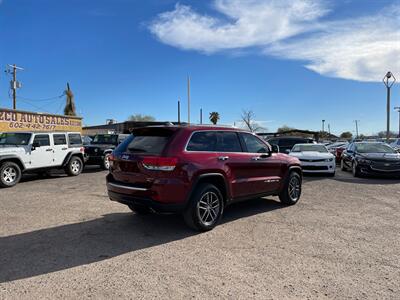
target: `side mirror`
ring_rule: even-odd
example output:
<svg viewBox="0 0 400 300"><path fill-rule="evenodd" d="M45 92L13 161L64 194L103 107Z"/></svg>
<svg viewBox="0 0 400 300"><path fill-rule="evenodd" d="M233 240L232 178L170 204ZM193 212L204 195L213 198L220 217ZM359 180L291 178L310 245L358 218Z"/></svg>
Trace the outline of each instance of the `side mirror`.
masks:
<svg viewBox="0 0 400 300"><path fill-rule="evenodd" d="M279 146L277 145L271 145L272 154L273 153L279 153Z"/></svg>
<svg viewBox="0 0 400 300"><path fill-rule="evenodd" d="M32 151L39 147L40 147L40 143L36 142L35 141L32 145L31 149Z"/></svg>

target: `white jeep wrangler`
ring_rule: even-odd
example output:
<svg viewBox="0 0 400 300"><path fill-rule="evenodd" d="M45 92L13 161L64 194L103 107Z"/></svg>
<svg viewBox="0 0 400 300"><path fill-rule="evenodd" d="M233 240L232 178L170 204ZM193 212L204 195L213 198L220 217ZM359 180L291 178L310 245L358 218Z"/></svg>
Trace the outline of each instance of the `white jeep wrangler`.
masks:
<svg viewBox="0 0 400 300"><path fill-rule="evenodd" d="M22 173L27 172L43 173L51 169L64 169L69 176L77 176L82 172L84 164L84 150L80 133L72 132L7 132L5 133L0 133L0 187L11 187L17 184L21 180Z"/></svg>

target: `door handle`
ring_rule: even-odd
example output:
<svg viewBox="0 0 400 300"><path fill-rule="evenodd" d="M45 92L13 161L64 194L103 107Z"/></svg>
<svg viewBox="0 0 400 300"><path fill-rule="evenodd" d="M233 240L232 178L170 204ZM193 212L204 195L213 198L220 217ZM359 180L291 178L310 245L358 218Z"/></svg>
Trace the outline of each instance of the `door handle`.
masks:
<svg viewBox="0 0 400 300"><path fill-rule="evenodd" d="M53 149L46 149L47 152L53 151Z"/></svg>
<svg viewBox="0 0 400 300"><path fill-rule="evenodd" d="M67 150L69 148L63 148L60 150Z"/></svg>
<svg viewBox="0 0 400 300"><path fill-rule="evenodd" d="M251 160L256 161L262 160L261 159L261 157L252 157Z"/></svg>
<svg viewBox="0 0 400 300"><path fill-rule="evenodd" d="M227 156L222 156L218 157L218 160L223 161L225 161L229 159L229 157Z"/></svg>

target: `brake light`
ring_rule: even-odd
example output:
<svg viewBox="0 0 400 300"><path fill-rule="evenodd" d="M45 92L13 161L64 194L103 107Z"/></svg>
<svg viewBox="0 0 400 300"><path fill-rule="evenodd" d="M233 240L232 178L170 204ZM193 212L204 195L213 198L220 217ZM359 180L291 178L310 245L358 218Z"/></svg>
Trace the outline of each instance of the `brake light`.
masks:
<svg viewBox="0 0 400 300"><path fill-rule="evenodd" d="M86 148L82 147L80 148L80 152L84 154L85 153L85 149Z"/></svg>
<svg viewBox="0 0 400 300"><path fill-rule="evenodd" d="M173 157L144 157L142 161L142 163L143 167L149 170L160 171L173 171L178 163L178 159Z"/></svg>
<svg viewBox="0 0 400 300"><path fill-rule="evenodd" d="M107 158L109 162L109 166L112 167L113 167L115 159L115 157L113 153L112 153L108 155Z"/></svg>

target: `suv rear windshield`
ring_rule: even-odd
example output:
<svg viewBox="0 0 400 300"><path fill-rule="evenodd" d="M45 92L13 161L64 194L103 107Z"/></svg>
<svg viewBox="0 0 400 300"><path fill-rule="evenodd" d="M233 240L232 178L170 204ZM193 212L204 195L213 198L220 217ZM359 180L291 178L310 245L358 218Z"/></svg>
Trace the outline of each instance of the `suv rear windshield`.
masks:
<svg viewBox="0 0 400 300"><path fill-rule="evenodd" d="M118 135L110 134L97 134L99 135L95 135L91 143L94 144L109 144L116 145L118 142Z"/></svg>
<svg viewBox="0 0 400 300"><path fill-rule="evenodd" d="M132 135L127 138L116 148L115 153L121 153L125 152L132 153L144 154L161 155L163 151L174 132L175 131L170 130L150 128L145 129L134 130Z"/></svg>

